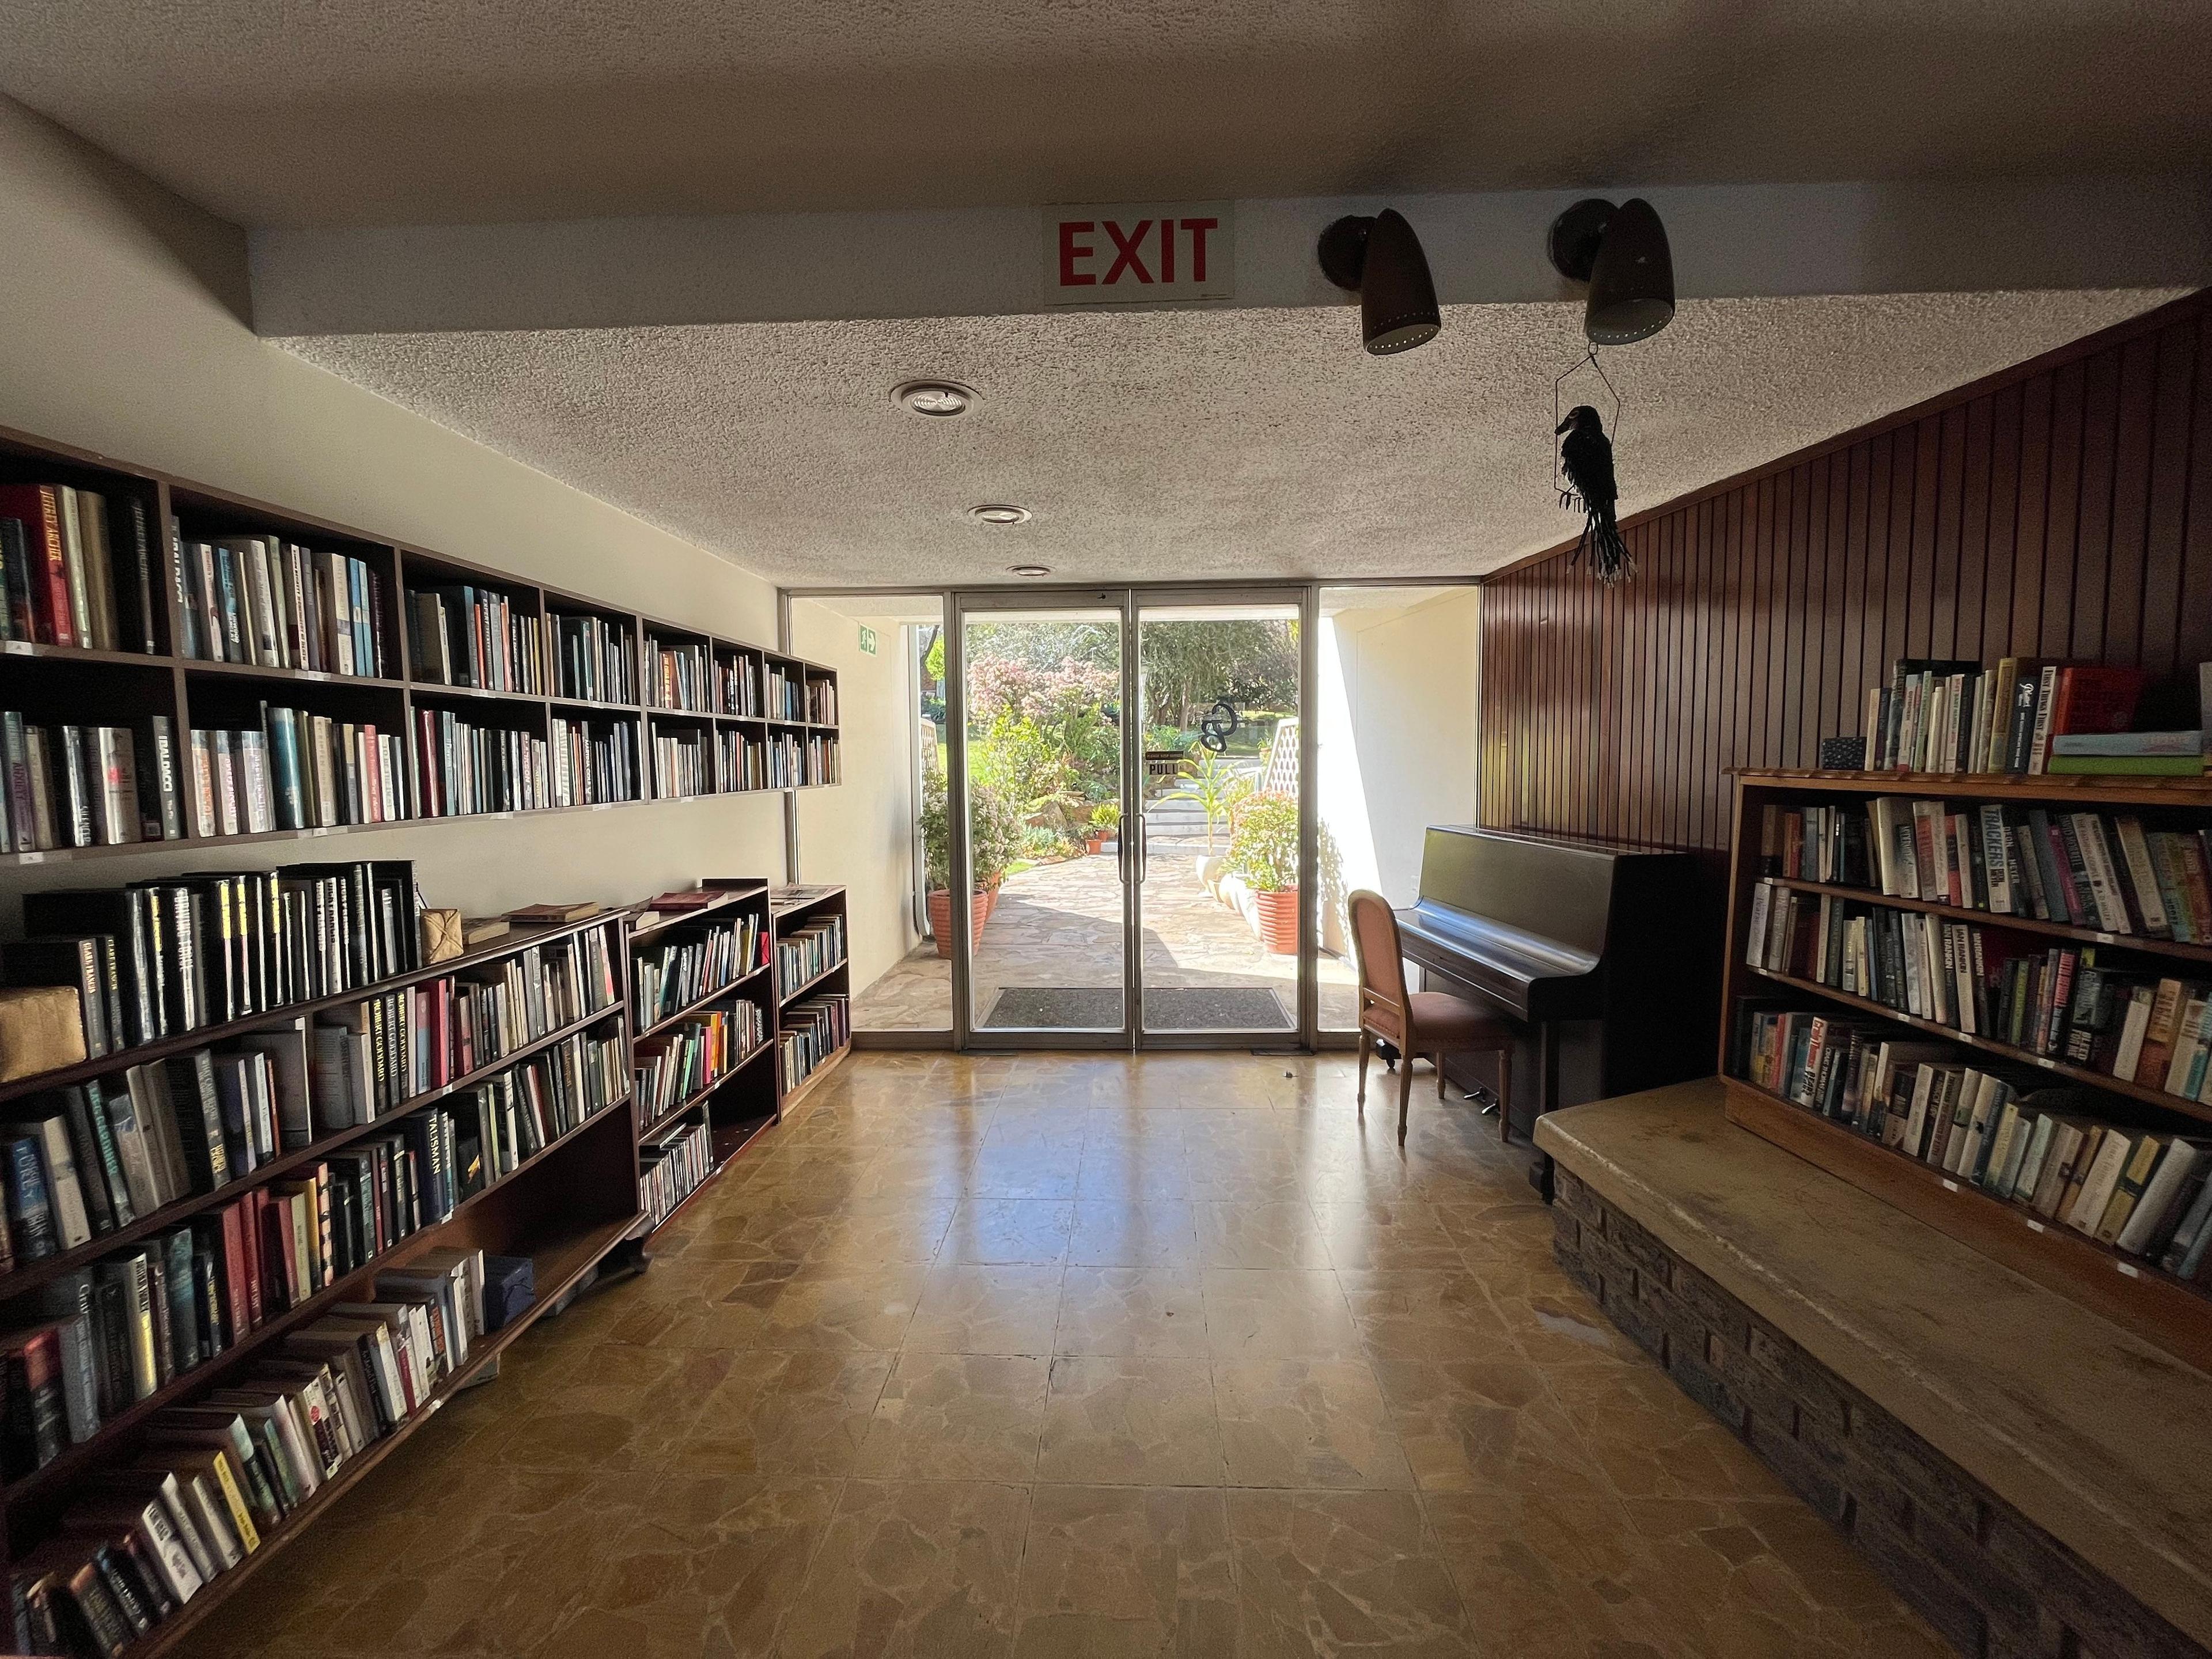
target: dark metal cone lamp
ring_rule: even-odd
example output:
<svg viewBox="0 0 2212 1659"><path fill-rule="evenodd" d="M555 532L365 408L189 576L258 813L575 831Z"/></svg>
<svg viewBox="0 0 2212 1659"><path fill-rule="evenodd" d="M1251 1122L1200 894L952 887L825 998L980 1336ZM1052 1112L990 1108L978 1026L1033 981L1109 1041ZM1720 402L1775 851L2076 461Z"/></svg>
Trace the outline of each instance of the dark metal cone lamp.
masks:
<svg viewBox="0 0 2212 1659"><path fill-rule="evenodd" d="M1322 234L1318 254L1325 274L1340 287L1360 293L1364 345L1370 355L1392 355L1425 344L1440 331L1441 320L1431 275L1422 248L1411 226L1395 210L1388 210L1370 219L1353 216L1336 221Z"/></svg>
<svg viewBox="0 0 2212 1659"><path fill-rule="evenodd" d="M1648 201L1633 198L1619 207L1607 222L1590 274L1585 314L1585 334L1595 346L1624 345L1647 338L1665 327L1674 314L1675 299L1670 248L1663 226Z"/></svg>

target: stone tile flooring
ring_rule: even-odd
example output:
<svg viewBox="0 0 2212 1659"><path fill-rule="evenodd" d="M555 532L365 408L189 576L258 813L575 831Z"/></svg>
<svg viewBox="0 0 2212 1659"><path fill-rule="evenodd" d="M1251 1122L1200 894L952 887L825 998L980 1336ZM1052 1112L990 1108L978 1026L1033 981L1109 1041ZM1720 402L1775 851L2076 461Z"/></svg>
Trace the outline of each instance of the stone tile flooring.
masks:
<svg viewBox="0 0 2212 1659"><path fill-rule="evenodd" d="M1013 986L1120 987L1123 954L1121 890L1115 857L1099 854L1034 868L1008 878L975 951L974 1000L979 1022L987 1019L1000 989ZM1194 866L1204 842L1156 837L1144 889L1144 976L1147 987L1241 986L1271 990L1291 1026L1296 1021L1297 958L1267 953L1244 919L1214 898L1197 879ZM950 964L926 944L862 989L853 1003L856 1029L872 1031L950 1030L951 994ZM1322 1030L1354 1030L1356 971L1350 958L1324 954L1317 965Z"/></svg>
<svg viewBox="0 0 2212 1659"><path fill-rule="evenodd" d="M191 1656L540 1656L545 1659L736 1659L736 1656L1467 1656L1594 1659L1935 1659L1944 1651L1850 1550L1611 1327L1550 1260L1548 1218L1525 1183L1526 1147L1498 1148L1489 1121L1417 1092L1409 1144L1397 1147L1392 1112L1356 1115L1348 1060L1217 1055L1096 1058L858 1054L678 1221L646 1276L598 1291L518 1342L500 1379L456 1401L179 1650Z"/></svg>

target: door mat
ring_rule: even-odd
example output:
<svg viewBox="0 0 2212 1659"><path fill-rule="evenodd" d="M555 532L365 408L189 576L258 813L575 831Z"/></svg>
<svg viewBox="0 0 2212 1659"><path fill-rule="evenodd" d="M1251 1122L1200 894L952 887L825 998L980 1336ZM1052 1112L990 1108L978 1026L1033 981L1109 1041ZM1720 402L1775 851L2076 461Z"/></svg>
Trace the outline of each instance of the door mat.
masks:
<svg viewBox="0 0 2212 1659"><path fill-rule="evenodd" d="M1248 987L1148 988L1144 1001L1146 1028L1157 1031L1291 1030L1294 1024L1278 994L1267 988ZM1122 992L1117 988L1054 988L1017 987L1002 989L981 1024L985 1029L1079 1030L1115 1030L1122 1022Z"/></svg>

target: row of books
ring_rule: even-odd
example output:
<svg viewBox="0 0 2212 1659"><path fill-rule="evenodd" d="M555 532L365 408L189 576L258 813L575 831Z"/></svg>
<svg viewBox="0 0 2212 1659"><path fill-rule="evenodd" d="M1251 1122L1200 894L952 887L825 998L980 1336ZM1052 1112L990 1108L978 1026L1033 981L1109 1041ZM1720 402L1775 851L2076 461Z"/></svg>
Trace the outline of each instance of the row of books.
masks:
<svg viewBox="0 0 2212 1659"><path fill-rule="evenodd" d="M547 739L507 727L481 725L450 710L423 708L416 710L418 758L422 790L422 817L434 817L544 808L565 804L556 799L554 753ZM571 756L565 743L561 757L564 766Z"/></svg>
<svg viewBox="0 0 2212 1659"><path fill-rule="evenodd" d="M769 787L779 790L842 782L837 738L824 733L804 734L771 731L767 738L765 760Z"/></svg>
<svg viewBox="0 0 2212 1659"><path fill-rule="evenodd" d="M311 1037L316 1127L328 1133L369 1122L396 1110L406 1101L483 1068L521 1047L614 1006L617 995L610 943L605 928L594 928L519 951L466 976L441 977L388 992L319 1015Z"/></svg>
<svg viewBox="0 0 2212 1659"><path fill-rule="evenodd" d="M635 668L629 629L600 617L556 615L552 619L555 649L555 696L602 702L634 703L638 702Z"/></svg>
<svg viewBox="0 0 2212 1659"><path fill-rule="evenodd" d="M2083 1090L2035 1089L2033 1079L2002 1068L1963 1065L1939 1045L1898 1042L1865 1024L1802 1012L1755 1012L1744 1064L1752 1081L1992 1195L2187 1279L2196 1279L2212 1237L2212 1197L2204 1188L2212 1141L2115 1124L2094 1115L2095 1097Z"/></svg>
<svg viewBox="0 0 2212 1659"><path fill-rule="evenodd" d="M652 729L651 743L653 791L655 799L677 799L713 793L714 787L705 732L696 728L674 728L657 724Z"/></svg>
<svg viewBox="0 0 2212 1659"><path fill-rule="evenodd" d="M764 659L764 710L767 720L802 724L808 719L805 678L803 673L775 661Z"/></svg>
<svg viewBox="0 0 2212 1659"><path fill-rule="evenodd" d="M761 1045L765 1037L765 1017L759 1005L741 1000L687 1018L635 1044L634 1083L641 1126L653 1122L733 1069Z"/></svg>
<svg viewBox="0 0 2212 1659"><path fill-rule="evenodd" d="M153 564L145 501L136 495L110 498L93 490L47 482L0 484L0 575L4 575L7 603L0 613L0 639L26 643L152 653L158 650Z"/></svg>
<svg viewBox="0 0 2212 1659"><path fill-rule="evenodd" d="M201 659L365 678L390 678L394 665L386 650L383 574L361 559L334 551L312 550L270 534L180 543L177 547L177 598L184 635L179 654Z"/></svg>
<svg viewBox="0 0 2212 1659"><path fill-rule="evenodd" d="M712 1127L704 1120L659 1143L639 1147L641 1206L648 1218L648 1229L659 1225L713 1171Z"/></svg>
<svg viewBox="0 0 2212 1659"><path fill-rule="evenodd" d="M802 924L776 939L776 962L779 988L784 994L821 976L844 961L847 949L845 919L841 915L830 915Z"/></svg>
<svg viewBox="0 0 2212 1659"><path fill-rule="evenodd" d="M27 939L4 948L7 978L16 985L64 988L76 994L84 1058L100 1058L150 1042L367 986L418 966L420 947L413 866L407 861L291 864L271 870L156 878L121 887L26 892L22 902Z"/></svg>
<svg viewBox="0 0 2212 1659"><path fill-rule="evenodd" d="M2148 678L2140 671L2089 665L2032 663L2008 656L1991 668L1975 661L1899 659L1889 685L1868 691L1866 769L1960 774L2035 774L2100 770L2094 757L2053 756L2054 739L2072 735L2126 733ZM2202 771L2200 741L2196 769Z"/></svg>
<svg viewBox="0 0 2212 1659"><path fill-rule="evenodd" d="M747 737L741 730L724 728L716 730L717 760L716 788L732 793L769 788L767 745L763 740Z"/></svg>
<svg viewBox="0 0 2212 1659"><path fill-rule="evenodd" d="M763 714L758 679L760 659L743 651L715 658L718 703L720 713L745 718L759 718Z"/></svg>
<svg viewBox="0 0 2212 1659"><path fill-rule="evenodd" d="M2206 1097L2212 1060L2212 1011L2204 986L2108 965L2090 948L2051 946L2033 938L1827 895L1808 895L1761 882L1753 891L1746 958L1752 966L1826 985L1926 1020L2191 1101Z"/></svg>
<svg viewBox="0 0 2212 1659"><path fill-rule="evenodd" d="M779 1017L779 1058L785 1091L796 1088L807 1076L849 1043L851 1033L849 1000L843 994L811 997L782 1011Z"/></svg>
<svg viewBox="0 0 2212 1659"><path fill-rule="evenodd" d="M428 683L529 695L544 695L546 690L544 619L536 613L519 610L507 593L461 583L411 590L409 596L415 679Z"/></svg>
<svg viewBox="0 0 2212 1659"><path fill-rule="evenodd" d="M836 688L836 681L824 678L809 678L805 681L806 719L816 725L834 726L838 723Z"/></svg>
<svg viewBox="0 0 2212 1659"><path fill-rule="evenodd" d="M633 801L641 799L635 725L629 720L617 719L597 722L569 719L556 713L549 720L548 754L550 769L548 805L557 807Z"/></svg>
<svg viewBox="0 0 2212 1659"><path fill-rule="evenodd" d="M307 711L262 705L260 728L234 731L196 729L191 732L193 833L212 836L401 821L411 817L406 762L399 735L368 724L338 720Z"/></svg>
<svg viewBox="0 0 2212 1659"><path fill-rule="evenodd" d="M670 643L648 635L647 653L650 702L653 707L702 714L716 713L714 678L710 651L701 642Z"/></svg>
<svg viewBox="0 0 2212 1659"><path fill-rule="evenodd" d="M635 952L632 966L635 1018L641 1030L767 964L767 939L757 915L741 914L690 938L674 939Z"/></svg>
<svg viewBox="0 0 2212 1659"><path fill-rule="evenodd" d="M0 760L6 767L7 787L0 800L0 844L16 853L180 838L184 833L177 782L173 721L166 715L146 716L127 726L35 725L12 709L0 714Z"/></svg>
<svg viewBox="0 0 2212 1659"><path fill-rule="evenodd" d="M11 1568L14 1651L114 1659L259 1550L333 1478L398 1427L434 1405L441 1388L492 1330L481 1252L428 1251L406 1266L379 1273L362 1301L341 1304L296 1333L234 1386L154 1414L135 1462L93 1472L79 1484L58 1533ZM27 1407L31 1433L56 1438L77 1407L81 1382L40 1348Z"/></svg>
<svg viewBox="0 0 2212 1659"><path fill-rule="evenodd" d="M2121 933L2195 943L2212 942L2212 842L2204 830L2147 827L2140 815L1880 796L1871 802L1762 810L1761 868L1764 874L1875 889L1883 893Z"/></svg>
<svg viewBox="0 0 2212 1659"><path fill-rule="evenodd" d="M313 1137L299 1036L288 1032L252 1035L217 1049L203 1049L10 1104L0 1141L7 1225L0 1241L0 1272L63 1254L115 1233L187 1196L210 1194Z"/></svg>

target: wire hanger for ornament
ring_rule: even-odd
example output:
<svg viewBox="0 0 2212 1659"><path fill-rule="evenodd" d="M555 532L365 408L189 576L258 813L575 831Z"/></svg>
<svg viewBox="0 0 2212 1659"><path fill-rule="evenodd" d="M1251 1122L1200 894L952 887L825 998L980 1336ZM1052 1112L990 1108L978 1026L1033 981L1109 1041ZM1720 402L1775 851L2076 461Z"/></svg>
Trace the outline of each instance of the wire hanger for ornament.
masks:
<svg viewBox="0 0 2212 1659"><path fill-rule="evenodd" d="M1596 348L1593 346L1554 380L1554 429L1565 420L1565 408L1561 389L1567 380L1586 369L1595 373L1612 400L1612 413L1605 424L1617 453L1621 428L1621 404L1618 392L1601 366ZM1560 447L1555 441L1552 446L1552 480L1555 493L1564 500L1577 494L1563 478Z"/></svg>

